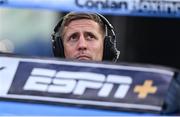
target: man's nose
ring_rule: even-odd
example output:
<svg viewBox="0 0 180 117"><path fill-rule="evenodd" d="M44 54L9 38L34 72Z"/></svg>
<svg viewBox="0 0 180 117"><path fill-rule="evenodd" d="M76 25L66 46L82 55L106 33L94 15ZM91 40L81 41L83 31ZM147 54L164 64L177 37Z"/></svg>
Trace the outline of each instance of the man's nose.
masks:
<svg viewBox="0 0 180 117"><path fill-rule="evenodd" d="M84 35L80 35L78 42L78 50L86 50L87 48L87 43L85 38Z"/></svg>

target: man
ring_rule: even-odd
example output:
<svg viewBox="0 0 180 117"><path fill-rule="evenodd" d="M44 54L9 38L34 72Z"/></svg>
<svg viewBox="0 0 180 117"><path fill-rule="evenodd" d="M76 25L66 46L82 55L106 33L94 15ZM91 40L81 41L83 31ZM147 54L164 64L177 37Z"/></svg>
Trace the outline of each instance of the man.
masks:
<svg viewBox="0 0 180 117"><path fill-rule="evenodd" d="M111 25L102 15L94 13L88 13L70 12L70 13L63 17L63 18L54 29L55 32L52 37L53 37L53 49L55 56L62 57L64 57L68 59L85 60L98 61L107 60L111 60L116 61L119 55L119 51L116 49L115 42L115 35L113 29ZM109 36L108 30L109 28L113 36Z"/></svg>

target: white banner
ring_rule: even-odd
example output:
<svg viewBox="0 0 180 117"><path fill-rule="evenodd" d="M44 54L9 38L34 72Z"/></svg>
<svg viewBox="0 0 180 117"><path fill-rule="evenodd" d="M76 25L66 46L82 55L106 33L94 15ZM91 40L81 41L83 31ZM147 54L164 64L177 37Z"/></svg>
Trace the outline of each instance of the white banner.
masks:
<svg viewBox="0 0 180 117"><path fill-rule="evenodd" d="M0 6L3 7L15 7L19 8L23 7L28 8L39 8L55 10L60 11L83 11L98 12L104 14L118 15L135 16L146 16L165 17L180 17L180 0L0 0Z"/></svg>

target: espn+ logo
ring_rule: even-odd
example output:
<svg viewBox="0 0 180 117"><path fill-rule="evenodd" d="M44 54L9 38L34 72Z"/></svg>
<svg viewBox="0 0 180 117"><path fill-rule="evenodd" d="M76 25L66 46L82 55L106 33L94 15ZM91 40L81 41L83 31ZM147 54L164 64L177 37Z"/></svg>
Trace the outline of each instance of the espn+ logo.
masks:
<svg viewBox="0 0 180 117"><path fill-rule="evenodd" d="M103 74L97 73L85 72L77 71L79 72L71 71L59 71L41 68L34 68L31 73L31 74L28 79L23 88L24 90L39 91L51 93L61 93L65 94L82 95L87 91L87 89L97 90L97 96L100 97L108 97L112 91L114 86L118 84L118 87L115 92L113 96L115 98L121 99L125 97L127 94L129 90L133 80L130 76L126 76L116 75L110 74L106 76ZM138 97L141 98L145 98L148 94L149 93L154 93L157 91L157 87L151 85L154 83L150 80L146 80L143 86L137 85L134 89L134 93L139 93Z"/></svg>

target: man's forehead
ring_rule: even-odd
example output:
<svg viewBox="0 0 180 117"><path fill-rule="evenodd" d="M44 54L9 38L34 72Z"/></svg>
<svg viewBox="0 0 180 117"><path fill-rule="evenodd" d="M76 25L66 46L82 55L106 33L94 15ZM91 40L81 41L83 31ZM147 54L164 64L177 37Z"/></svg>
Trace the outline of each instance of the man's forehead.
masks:
<svg viewBox="0 0 180 117"><path fill-rule="evenodd" d="M86 25L91 26L95 26L100 27L100 25L96 22L90 19L75 19L77 20L73 20L65 27L78 26L88 26Z"/></svg>
<svg viewBox="0 0 180 117"><path fill-rule="evenodd" d="M82 31L87 32L92 32L99 31L97 32L102 33L100 26L98 23L92 20L86 19L78 19L80 20L75 20L70 22L69 25L65 26L64 28L64 32L62 33L68 33L66 32L70 33L74 33L72 32L68 32L71 31L80 31L84 32Z"/></svg>

